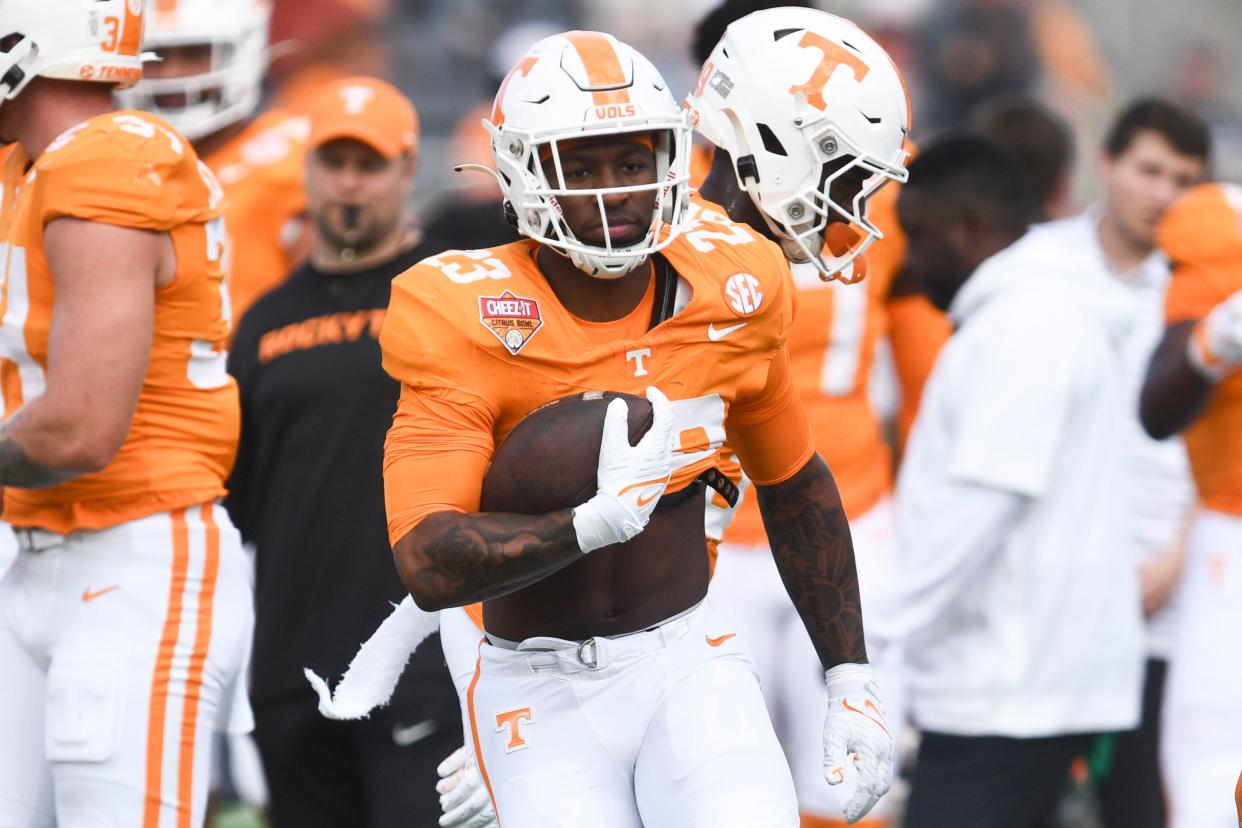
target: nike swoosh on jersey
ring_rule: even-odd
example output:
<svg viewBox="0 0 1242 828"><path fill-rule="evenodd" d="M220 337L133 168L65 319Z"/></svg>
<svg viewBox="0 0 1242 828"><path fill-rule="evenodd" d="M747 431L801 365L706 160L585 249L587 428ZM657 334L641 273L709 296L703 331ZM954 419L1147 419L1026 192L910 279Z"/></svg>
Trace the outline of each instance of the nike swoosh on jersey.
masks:
<svg viewBox="0 0 1242 828"><path fill-rule="evenodd" d="M730 326L717 329L712 322L708 324L708 339L714 342L721 340L738 330L746 326L748 322L743 322Z"/></svg>
<svg viewBox="0 0 1242 828"><path fill-rule="evenodd" d="M728 640L736 636L736 633L728 633L714 638L710 636L705 637L707 644L712 647L719 647Z"/></svg>
<svg viewBox="0 0 1242 828"><path fill-rule="evenodd" d="M394 726L392 732L393 743L400 747L406 747L412 745L434 733L438 729L435 720L428 719L406 727Z"/></svg>
<svg viewBox="0 0 1242 828"><path fill-rule="evenodd" d="M84 590L81 598L84 603L89 602L101 596L118 589L120 585L111 585L98 590L92 591L89 587Z"/></svg>

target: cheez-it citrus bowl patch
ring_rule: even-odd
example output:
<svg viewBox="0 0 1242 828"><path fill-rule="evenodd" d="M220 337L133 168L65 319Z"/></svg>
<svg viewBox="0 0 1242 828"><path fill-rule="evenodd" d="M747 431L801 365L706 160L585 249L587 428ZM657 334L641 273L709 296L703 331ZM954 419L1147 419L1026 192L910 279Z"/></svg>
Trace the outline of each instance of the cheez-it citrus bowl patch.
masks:
<svg viewBox="0 0 1242 828"><path fill-rule="evenodd" d="M542 326L543 322L537 301L517 296L507 290L497 297L478 297L480 322L495 335L511 354L516 355Z"/></svg>

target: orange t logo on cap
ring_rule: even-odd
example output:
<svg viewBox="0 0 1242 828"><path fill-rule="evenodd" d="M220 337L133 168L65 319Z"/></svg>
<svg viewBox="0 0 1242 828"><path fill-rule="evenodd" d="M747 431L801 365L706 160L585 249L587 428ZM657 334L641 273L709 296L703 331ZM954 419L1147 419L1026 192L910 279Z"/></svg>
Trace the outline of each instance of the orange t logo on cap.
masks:
<svg viewBox="0 0 1242 828"><path fill-rule="evenodd" d="M375 96L374 90L364 86L346 86L338 90L346 111L352 115L362 114L368 104Z"/></svg>

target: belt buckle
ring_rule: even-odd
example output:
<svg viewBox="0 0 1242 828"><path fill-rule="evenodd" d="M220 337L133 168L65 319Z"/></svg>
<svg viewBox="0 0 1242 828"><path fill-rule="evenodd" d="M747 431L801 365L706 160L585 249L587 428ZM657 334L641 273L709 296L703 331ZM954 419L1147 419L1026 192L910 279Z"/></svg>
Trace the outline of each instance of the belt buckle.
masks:
<svg viewBox="0 0 1242 828"><path fill-rule="evenodd" d="M44 530L36 528L21 528L11 527L19 549L24 552L32 554L37 554L53 546L57 545L57 541L41 542L46 539L42 536L49 534Z"/></svg>
<svg viewBox="0 0 1242 828"><path fill-rule="evenodd" d="M581 642L578 648L577 657L580 663L591 670L598 666L598 647L594 637ZM589 660L586 658L589 649Z"/></svg>

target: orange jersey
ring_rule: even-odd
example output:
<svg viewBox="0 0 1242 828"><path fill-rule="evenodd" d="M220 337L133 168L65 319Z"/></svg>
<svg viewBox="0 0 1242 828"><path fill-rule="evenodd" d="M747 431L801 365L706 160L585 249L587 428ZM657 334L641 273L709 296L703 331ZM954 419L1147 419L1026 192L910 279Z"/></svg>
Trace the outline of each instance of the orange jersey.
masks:
<svg viewBox="0 0 1242 828"><path fill-rule="evenodd" d="M1194 188L1167 213L1158 229L1158 244L1170 258L1174 270L1166 301L1167 324L1203 319L1218 304L1242 289L1242 187L1210 184ZM1201 417L1183 434L1198 491L1205 508L1242 516L1242 370L1237 370L1220 381Z"/></svg>
<svg viewBox="0 0 1242 828"><path fill-rule="evenodd" d="M809 430L792 386L784 344L794 299L788 267L779 249L747 227L733 223L714 206L695 203L693 224L662 253L680 277L679 311L651 330L619 320L613 337L600 336L562 307L535 264L538 244L527 240L491 250L446 252L421 263L394 280L391 303L380 338L385 370L403 383L401 399L386 443L385 474L390 536L394 544L425 516L437 511L477 511L482 478L495 447L527 413L552 400L585 391L608 390L640 394L655 384L674 402L678 458L669 490L681 489L703 470L716 464L725 435L753 478L762 483L777 483L796 473L814 453Z"/></svg>
<svg viewBox="0 0 1242 828"><path fill-rule="evenodd" d="M238 391L225 370L224 343L228 335L221 264L225 242L219 186L188 143L158 118L145 113L121 112L98 116L64 133L30 166L19 148L6 154L3 169L3 208L0 212L0 264L3 268L3 294L0 298L0 380L7 418L44 390L55 286L43 249L44 225L64 216L169 234L177 258L177 274L168 285L155 290L154 324L149 363L127 438L115 458L104 469L46 489L6 489L3 518L16 527L39 527L60 533L105 527L160 511L194 505L224 495L223 481L233 462L239 426Z"/></svg>
<svg viewBox="0 0 1242 828"><path fill-rule="evenodd" d="M256 119L225 145L203 159L220 180L227 197L225 214L231 245L226 268L233 321L238 320L256 299L286 278L298 262L305 239L303 216L306 208L303 184L304 160L309 129L308 118L270 110Z"/></svg>

